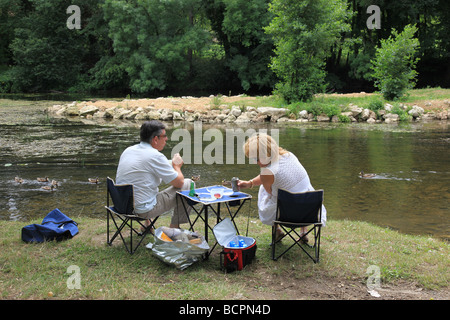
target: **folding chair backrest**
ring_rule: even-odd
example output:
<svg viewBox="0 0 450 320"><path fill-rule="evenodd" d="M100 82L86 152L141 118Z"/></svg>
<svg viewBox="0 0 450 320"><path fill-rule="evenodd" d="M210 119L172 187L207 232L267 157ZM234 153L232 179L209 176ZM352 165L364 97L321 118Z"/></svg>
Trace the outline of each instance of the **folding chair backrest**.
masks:
<svg viewBox="0 0 450 320"><path fill-rule="evenodd" d="M278 215L277 220L279 221L297 223L319 223L321 220L321 211L323 199L323 190L310 191L299 193L291 193L285 190L279 189L278 192Z"/></svg>
<svg viewBox="0 0 450 320"><path fill-rule="evenodd" d="M130 215L133 214L134 206L133 185L129 184L121 185L115 185L113 180L108 177L107 180L107 189L109 194L111 198L116 212L122 214L126 214Z"/></svg>

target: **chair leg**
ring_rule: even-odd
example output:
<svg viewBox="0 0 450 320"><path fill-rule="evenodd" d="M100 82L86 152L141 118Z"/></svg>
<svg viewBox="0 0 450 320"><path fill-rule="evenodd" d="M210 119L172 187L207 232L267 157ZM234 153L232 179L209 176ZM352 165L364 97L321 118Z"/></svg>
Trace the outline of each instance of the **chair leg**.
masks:
<svg viewBox="0 0 450 320"><path fill-rule="evenodd" d="M321 226L315 226L307 232L309 233L312 231L314 231L314 244L312 245L306 245L309 247L314 249L314 257L310 255L307 251L302 248L303 250L309 257L315 263L319 263L320 245Z"/></svg>
<svg viewBox="0 0 450 320"><path fill-rule="evenodd" d="M133 219L130 219L130 249L129 253L132 254L134 253L133 248Z"/></svg>
<svg viewBox="0 0 450 320"><path fill-rule="evenodd" d="M130 219L130 250L127 250L131 255L134 254L141 244L151 228L153 224L153 221L148 227L144 227L144 225L138 220L136 220L140 226L145 228L145 230L143 234L141 234L134 229L133 227L133 223L134 219ZM141 236L141 238L139 242L135 245L134 250L133 247L133 232Z"/></svg>
<svg viewBox="0 0 450 320"><path fill-rule="evenodd" d="M113 242L117 236L118 236L125 225L124 219L121 218L122 222L121 226L119 227L115 219L113 214L111 212L107 211L107 243L108 245L112 245ZM112 237L110 237L110 231L111 233L110 226L110 221L111 219L116 228L116 230Z"/></svg>
<svg viewBox="0 0 450 320"><path fill-rule="evenodd" d="M114 234L111 239L110 239L108 244L110 244L111 245L118 235L122 238L123 242L124 241L123 237L121 233L121 232L127 223L127 220L125 219L121 219L122 222L120 226L118 226L118 225L114 217L115 216L111 216L113 222L116 228L116 232Z"/></svg>
<svg viewBox="0 0 450 320"><path fill-rule="evenodd" d="M136 245L134 251L131 247L131 251L130 254L133 254L139 247L147 235L149 232L150 234L151 229L154 228L154 225L158 218L159 217L155 217L151 222L149 226L145 227L145 231L141 234L140 233L141 238L139 242ZM142 227L144 227L140 221L136 220ZM130 233L134 232L133 231L133 228L130 228ZM132 236L130 236L131 241L132 240ZM132 246L132 241L130 245Z"/></svg>
<svg viewBox="0 0 450 320"><path fill-rule="evenodd" d="M277 256L276 255L276 249L275 251L276 243L276 227L273 227L272 232L272 260L277 260L293 247L297 244L303 252L315 263L319 263L320 243L320 238L321 230L320 226L315 226L309 230L306 234L308 234L314 231L314 245L305 244L305 246L314 249L314 256L311 255L303 246L300 239L300 236L295 229L286 230L283 226L283 231L286 232L286 236L289 236L294 243ZM294 238L291 234L292 231L298 239Z"/></svg>
<svg viewBox="0 0 450 320"><path fill-rule="evenodd" d="M107 243L108 245L112 245L113 242L117 236L120 232L123 227L123 223L122 221L122 225L119 227L112 213L108 212L107 219ZM110 239L110 218L112 221L116 228L116 230L113 236ZM111 215L111 218L110 217ZM123 222L123 219L122 220Z"/></svg>
<svg viewBox="0 0 450 320"><path fill-rule="evenodd" d="M109 229L109 225L110 221L109 223L110 218L109 216L110 214L108 210L107 211L107 242L109 245L109 231L110 227Z"/></svg>
<svg viewBox="0 0 450 320"><path fill-rule="evenodd" d="M272 227L272 244L271 242L272 250L272 260L278 260L275 257L275 253L276 237L276 230L277 226L275 223Z"/></svg>
<svg viewBox="0 0 450 320"><path fill-rule="evenodd" d="M317 234L317 238L315 240L315 245L316 261L314 262L319 263L320 246L321 232L321 226L319 226L318 229Z"/></svg>
<svg viewBox="0 0 450 320"><path fill-rule="evenodd" d="M132 220L128 218L117 217L120 218L122 223L119 226L115 219L115 217L110 213L111 214L111 218L116 228L116 232L114 234L110 239L109 237L109 233L107 239L109 245L112 245L117 236L121 236L120 237L127 252L131 254L134 252L132 246L132 231L133 233L132 225ZM126 241L123 235L122 236L122 232L125 227L126 226L130 227L130 246L128 246Z"/></svg>
<svg viewBox="0 0 450 320"><path fill-rule="evenodd" d="M107 210L107 244L110 246L119 235L126 250L130 254L134 254L139 247L142 243L146 236L150 232L158 218L157 216L151 223L147 228L140 220L126 217L116 216L115 218L114 214ZM129 242L124 238L125 234L122 234L122 230L123 232L126 226L130 228ZM133 226L133 220L135 220L139 225L145 229L142 234L137 230ZM110 238L110 221L111 219L116 229L114 235ZM137 244L133 245L133 232L142 237ZM116 217L121 220L120 226L117 220L116 222Z"/></svg>

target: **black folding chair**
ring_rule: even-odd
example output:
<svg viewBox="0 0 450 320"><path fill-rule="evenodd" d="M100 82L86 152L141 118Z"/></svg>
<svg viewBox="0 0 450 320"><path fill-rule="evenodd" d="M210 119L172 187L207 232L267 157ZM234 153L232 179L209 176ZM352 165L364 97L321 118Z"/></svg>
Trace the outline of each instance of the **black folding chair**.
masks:
<svg viewBox="0 0 450 320"><path fill-rule="evenodd" d="M143 222L147 220L138 216L134 213L134 194L133 185L129 184L121 185L116 185L112 179L108 177L107 180L107 206L105 206L107 213L107 241L108 245L112 245L117 236L120 236L127 252L133 254L138 248L148 233L150 233L158 217L152 220L150 225L146 227ZM122 232L127 226L130 230L130 234L128 244ZM112 220L116 230L113 236L110 239L110 219ZM133 234L141 236L140 240L133 249ZM136 230L133 226L133 222L138 222L138 228L141 227L145 231ZM110 206L110 198L112 201L113 206Z"/></svg>
<svg viewBox="0 0 450 320"><path fill-rule="evenodd" d="M315 263L319 262L320 241L321 229L322 225L321 221L323 197L323 190L319 190L300 193L292 193L279 188L277 203L277 214L272 231L272 259L277 260L293 247L297 244ZM280 243L286 236L290 238L295 242L276 257L276 245ZM276 239L276 225L280 226L285 233L281 238ZM314 245L306 244L306 236L311 233L314 235ZM307 231L303 235L297 233L296 228L307 227ZM312 247L314 250L314 258L309 252Z"/></svg>

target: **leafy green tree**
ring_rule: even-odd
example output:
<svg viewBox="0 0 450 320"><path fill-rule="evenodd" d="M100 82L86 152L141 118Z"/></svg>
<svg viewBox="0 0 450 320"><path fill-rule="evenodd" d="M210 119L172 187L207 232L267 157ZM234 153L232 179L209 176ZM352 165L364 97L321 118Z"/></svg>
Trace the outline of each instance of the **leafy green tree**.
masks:
<svg viewBox="0 0 450 320"><path fill-rule="evenodd" d="M268 10L268 0L221 0L223 7L223 20L221 24L221 31L226 39L223 43L226 47L225 51L227 60L226 63L230 70L235 73L240 81L241 87L246 91L254 87L259 89L263 88L272 87L274 83L274 77L273 73L268 66L272 55L273 47L273 43L271 37L264 32L264 27L268 26L272 18L272 14Z"/></svg>
<svg viewBox="0 0 450 320"><path fill-rule="evenodd" d="M14 39L11 43L10 48L12 53L13 65L11 72L13 84L12 91L26 92L33 91L41 92L55 90L66 90L77 87L86 88L82 83L89 81L88 70L93 67L98 60L102 50L98 48L102 42L99 31L89 26L92 19L99 16L99 1L79 0L77 4L81 10L81 29L69 29L66 22L71 15L67 13L67 9L73 2L69 0L58 0L54 1L38 0L28 0L27 4L28 8L26 13L15 26L14 33Z"/></svg>
<svg viewBox="0 0 450 320"><path fill-rule="evenodd" d="M123 65L123 60L115 55L113 48L113 43L109 35L109 29L104 16L103 10L104 0L97 0L97 3L90 1L90 5L82 7L82 19L83 23L82 34L86 37L88 53L83 60L85 67L83 71L82 79L77 85L75 89L79 91L107 91L122 92L127 91L128 87L129 79Z"/></svg>
<svg viewBox="0 0 450 320"><path fill-rule="evenodd" d="M166 94L174 94L179 87L185 92L205 90L201 93L236 91L261 92L274 89L288 101L307 100L315 93L323 91L328 81L327 90L372 90L371 60L375 61L376 47L390 37L392 29L401 30L408 24L414 24L417 28L415 35L420 44L415 55L422 57L415 66L416 74L411 81L419 86L436 85L447 87L450 83L448 70L450 54L450 0L405 0L399 1L375 0L105 0L0 0L0 92L61 90L78 91L130 90L141 93L164 90ZM82 30L69 30L66 26L68 5L77 4L81 8ZM365 24L370 15L366 12L368 5L378 5L381 10L381 29L369 29ZM389 85L395 90L396 82Z"/></svg>
<svg viewBox="0 0 450 320"><path fill-rule="evenodd" d="M109 34L112 40L115 54L122 64L130 80L129 86L133 92L144 93L156 90L164 90L174 81L188 81L192 66L192 56L194 52L201 50L210 36L196 21L199 16L201 5L201 0L187 0L183 1L171 0L164 1L156 0L137 0L133 1L119 0L106 0L104 9L106 19L109 25Z"/></svg>
<svg viewBox="0 0 450 320"><path fill-rule="evenodd" d="M14 29L19 25L20 21L30 8L28 2L21 0L0 0L0 65L7 65L12 63L12 53L10 49L10 45L14 38Z"/></svg>
<svg viewBox="0 0 450 320"><path fill-rule="evenodd" d="M33 10L21 19L20 24L15 29L15 37L10 46L13 54L14 66L12 73L13 81L13 91L44 91L61 89L76 81L81 68L79 57L83 55L83 46L80 39L78 30L69 30L66 25L67 17L66 10L72 1L59 1L31 0Z"/></svg>
<svg viewBox="0 0 450 320"><path fill-rule="evenodd" d="M373 73L371 74L375 79L375 85L381 92L386 100L392 100L402 97L406 91L414 87L417 74L415 68L419 59L416 55L419 45L419 40L413 36L417 31L416 25L407 25L400 34L393 28L392 35L387 39L381 41L381 46L376 49L375 59L371 60Z"/></svg>
<svg viewBox="0 0 450 320"><path fill-rule="evenodd" d="M375 48L380 45L380 40L389 38L392 29L401 30L408 24L415 24L417 28L416 36L420 43L418 54L421 58L417 65L417 70L420 74L417 84L422 86L435 85L450 86L449 80L445 81L446 73L443 67L449 65L450 49L450 37L446 36L450 33L450 0L404 0L400 1L378 0L347 0L349 8L353 13L351 20L351 31L345 35L345 40L353 42L349 48L335 47L333 54L336 58L330 65L330 71L340 65L340 77L345 78L349 85L352 80L354 85L372 86L373 82L370 78L370 61L375 57ZM370 15L366 10L371 5L377 5L381 10L380 16L381 20L381 29L370 29L366 27L366 22Z"/></svg>
<svg viewBox="0 0 450 320"><path fill-rule="evenodd" d="M12 84L11 75L11 66L13 63L13 54L11 50L10 45L14 39L14 29L19 25L22 18L31 9L29 3L23 0L0 0L0 93L6 93L10 92Z"/></svg>
<svg viewBox="0 0 450 320"><path fill-rule="evenodd" d="M280 94L287 102L311 99L314 94L323 91L326 73L324 69L326 57L329 55L331 46L339 40L340 33L348 29L348 25L345 21L348 14L345 3L340 0L273 0L269 9L275 16L266 31L273 36L275 47L275 56L272 60L271 67L280 80L276 85L276 93Z"/></svg>

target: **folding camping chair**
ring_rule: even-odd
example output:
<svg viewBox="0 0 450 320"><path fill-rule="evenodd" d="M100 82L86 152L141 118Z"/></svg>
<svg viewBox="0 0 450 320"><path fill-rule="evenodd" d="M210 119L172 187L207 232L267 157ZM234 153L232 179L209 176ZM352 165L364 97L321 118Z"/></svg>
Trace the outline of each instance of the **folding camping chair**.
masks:
<svg viewBox="0 0 450 320"><path fill-rule="evenodd" d="M107 213L107 242L110 246L119 235L128 253L133 254L138 248L146 236L152 229L158 217L152 220L151 224L147 228L143 223L146 219L138 216L134 214L134 194L133 185L129 184L120 185L116 185L112 179L108 177L107 180L107 206L105 206ZM130 230L129 244L128 244L122 232L128 226ZM110 217L116 229L114 235L110 239ZM141 239L133 249L133 233L141 237ZM143 228L145 232L141 232L133 227L133 221L137 222L139 226ZM113 206L110 206L110 199L112 200Z"/></svg>
<svg viewBox="0 0 450 320"><path fill-rule="evenodd" d="M322 225L321 220L323 196L324 192L321 190L298 193L292 193L279 188L277 203L277 214L272 231L272 259L277 260L293 247L297 244L315 263L319 263L320 238ZM278 244L288 236L295 242L280 254L276 257L276 244ZM286 234L277 240L276 238L276 226L279 225ZM306 243L305 236L311 233L314 233L314 244L310 245ZM296 228L309 227L303 236L296 232ZM308 247L314 249L314 258L308 251Z"/></svg>

